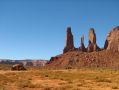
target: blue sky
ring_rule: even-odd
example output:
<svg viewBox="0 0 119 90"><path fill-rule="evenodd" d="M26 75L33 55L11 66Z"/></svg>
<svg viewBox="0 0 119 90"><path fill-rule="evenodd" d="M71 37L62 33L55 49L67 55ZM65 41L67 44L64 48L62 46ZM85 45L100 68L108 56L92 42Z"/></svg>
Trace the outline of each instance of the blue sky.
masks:
<svg viewBox="0 0 119 90"><path fill-rule="evenodd" d="M50 59L51 56L55 56L56 55L61 54L65 44L66 28L69 26L71 26L74 37L75 47L79 47L80 43L80 38L83 33L85 37L85 46L87 46L88 40L88 34L89 28L93 27L94 28L97 35L97 42L98 46L103 47L106 37L107 33L114 27L119 25L119 0L0 0L0 58L3 59Z"/></svg>

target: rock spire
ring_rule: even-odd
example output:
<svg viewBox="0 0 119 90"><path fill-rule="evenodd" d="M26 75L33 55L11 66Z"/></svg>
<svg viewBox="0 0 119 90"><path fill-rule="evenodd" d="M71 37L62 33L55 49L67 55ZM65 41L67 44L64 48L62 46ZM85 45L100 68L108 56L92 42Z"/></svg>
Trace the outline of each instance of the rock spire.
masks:
<svg viewBox="0 0 119 90"><path fill-rule="evenodd" d="M81 41L79 49L80 50L85 52L86 50L85 46L84 45L84 35L82 35L81 40Z"/></svg>
<svg viewBox="0 0 119 90"><path fill-rule="evenodd" d="M67 27L66 40L65 49L64 47L63 53L65 53L69 51L74 50L74 43L73 36L71 31L71 27Z"/></svg>
<svg viewBox="0 0 119 90"><path fill-rule="evenodd" d="M88 52L98 51L99 49L99 48L96 43L96 36L94 28L90 28L89 33L89 43L87 49Z"/></svg>

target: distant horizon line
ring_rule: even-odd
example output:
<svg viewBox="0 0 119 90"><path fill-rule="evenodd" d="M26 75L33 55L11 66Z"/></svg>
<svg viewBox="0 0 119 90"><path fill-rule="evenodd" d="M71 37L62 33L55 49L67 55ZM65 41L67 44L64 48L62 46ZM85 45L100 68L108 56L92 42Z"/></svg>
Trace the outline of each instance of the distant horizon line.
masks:
<svg viewBox="0 0 119 90"><path fill-rule="evenodd" d="M45 59L0 59L0 61L3 60L47 60Z"/></svg>

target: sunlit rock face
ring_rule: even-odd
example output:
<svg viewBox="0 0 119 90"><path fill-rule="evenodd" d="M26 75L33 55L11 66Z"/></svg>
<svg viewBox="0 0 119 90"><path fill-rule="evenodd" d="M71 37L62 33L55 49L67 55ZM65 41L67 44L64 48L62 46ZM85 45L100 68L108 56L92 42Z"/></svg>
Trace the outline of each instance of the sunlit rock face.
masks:
<svg viewBox="0 0 119 90"><path fill-rule="evenodd" d="M108 33L107 38L105 42L104 48L107 50L112 50L110 51L118 52L119 50L119 26L118 26L114 28L113 28L111 32Z"/></svg>
<svg viewBox="0 0 119 90"><path fill-rule="evenodd" d="M99 48L96 43L96 37L95 30L92 28L90 28L89 33L89 43L87 49L88 52L98 51L99 49Z"/></svg>

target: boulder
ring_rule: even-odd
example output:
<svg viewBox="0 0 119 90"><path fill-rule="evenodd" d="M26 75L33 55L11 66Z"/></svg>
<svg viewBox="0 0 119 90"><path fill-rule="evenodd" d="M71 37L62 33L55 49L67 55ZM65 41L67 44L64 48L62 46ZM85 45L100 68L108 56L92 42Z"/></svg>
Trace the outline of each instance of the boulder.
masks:
<svg viewBox="0 0 119 90"><path fill-rule="evenodd" d="M67 28L66 39L66 43L64 48L63 53L66 53L67 52L75 49L74 46L73 36L71 31L71 27L69 27Z"/></svg>
<svg viewBox="0 0 119 90"><path fill-rule="evenodd" d="M12 71L16 70L20 71L21 70L26 70L26 68L24 68L23 64L16 64L12 66L11 70L14 70Z"/></svg>
<svg viewBox="0 0 119 90"><path fill-rule="evenodd" d="M89 33L89 43L87 49L88 52L99 51L99 48L96 43L96 36L95 32L93 28L90 28Z"/></svg>
<svg viewBox="0 0 119 90"><path fill-rule="evenodd" d="M118 52L119 50L119 26L118 26L114 28L113 28L111 32L108 33L107 37L105 42L104 49L109 50L116 52Z"/></svg>

